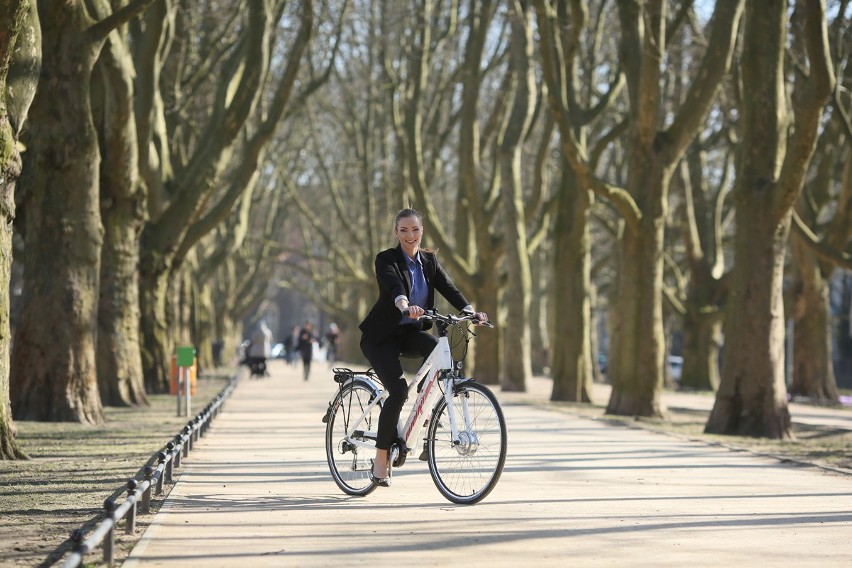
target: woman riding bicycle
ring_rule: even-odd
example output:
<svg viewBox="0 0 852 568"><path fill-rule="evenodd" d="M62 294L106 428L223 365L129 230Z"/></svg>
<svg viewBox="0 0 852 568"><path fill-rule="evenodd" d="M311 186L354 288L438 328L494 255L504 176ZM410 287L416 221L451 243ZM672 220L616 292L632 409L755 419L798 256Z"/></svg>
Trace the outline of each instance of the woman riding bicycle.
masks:
<svg viewBox="0 0 852 568"><path fill-rule="evenodd" d="M417 320L426 310L434 307L434 293L436 289L456 309L470 313L475 312L462 293L456 288L439 263L435 252L420 247L423 232L422 215L413 209L403 209L396 215L394 231L399 244L378 254L374 263L379 290L379 298L359 327L362 332L360 348L389 394L380 413L377 432L376 455L370 477L376 485L387 487L391 484L388 451L397 434L397 425L402 408L407 398L408 387L399 357L426 358L439 342L435 336L425 331L432 325ZM487 315L482 312L476 314L480 322L488 321Z"/></svg>

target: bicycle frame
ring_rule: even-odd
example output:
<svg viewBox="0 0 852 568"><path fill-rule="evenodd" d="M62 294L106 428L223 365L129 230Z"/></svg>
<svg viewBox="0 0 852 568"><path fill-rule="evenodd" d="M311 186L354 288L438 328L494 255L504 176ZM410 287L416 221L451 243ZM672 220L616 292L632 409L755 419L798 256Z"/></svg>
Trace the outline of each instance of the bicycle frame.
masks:
<svg viewBox="0 0 852 568"><path fill-rule="evenodd" d="M425 422L430 418L439 393L435 387L443 371L451 371L454 367L449 342L446 336L440 336L437 344L408 385L409 393L423 378L428 376L416 398L409 414L404 423L401 418L397 427L398 437L405 441L405 450L410 451L419 437ZM363 440L368 439L376 440L377 431L366 431L358 428L370 410L388 397L388 393L366 375L355 375L359 379L369 381L382 394L369 403L359 417L349 425L346 434L349 442L354 445L367 448L374 448L376 444ZM450 378L445 380L444 396L450 409L452 407L453 391ZM453 440L459 440L456 416L449 412L450 424ZM464 405L465 423L469 424L466 405ZM392 459L397 459L395 454Z"/></svg>

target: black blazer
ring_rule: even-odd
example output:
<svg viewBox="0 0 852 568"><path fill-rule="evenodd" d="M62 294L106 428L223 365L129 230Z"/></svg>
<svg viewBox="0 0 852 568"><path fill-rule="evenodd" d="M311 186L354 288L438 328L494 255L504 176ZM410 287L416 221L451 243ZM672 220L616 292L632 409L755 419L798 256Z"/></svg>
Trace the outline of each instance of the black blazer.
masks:
<svg viewBox="0 0 852 568"><path fill-rule="evenodd" d="M365 340L375 343L381 341L396 330L403 316L394 303L394 299L401 295L410 296L411 288L411 278L401 246L382 251L376 256L375 265L376 276L379 287L379 297L375 304L359 326ZM435 253L420 252L428 293L427 306L420 306L427 310L434 307L434 293L436 289L456 309L461 310L470 303L455 286L438 261ZM432 325L424 321L424 329L428 329Z"/></svg>

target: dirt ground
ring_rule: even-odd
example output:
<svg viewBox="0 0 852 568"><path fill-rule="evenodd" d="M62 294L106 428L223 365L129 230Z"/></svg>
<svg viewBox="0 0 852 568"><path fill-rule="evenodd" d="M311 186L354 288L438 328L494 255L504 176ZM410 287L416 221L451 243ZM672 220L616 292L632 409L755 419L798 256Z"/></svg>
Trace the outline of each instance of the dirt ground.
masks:
<svg viewBox="0 0 852 568"><path fill-rule="evenodd" d="M185 416L178 417L175 397L168 395L149 395L151 406L144 409L122 408L105 408L106 422L104 426L96 427L68 423L16 422L16 440L31 459L19 461L0 461L0 566L51 566L71 549L70 533L76 529L92 530L103 517L103 502L111 496L122 502L128 480L134 477L188 423ZM125 557L163 502L164 495L152 498L150 515L138 515L136 535L124 535L123 522L116 534L116 557ZM196 395L191 399L193 415L199 411L227 385L227 374L199 378ZM86 557L87 564L101 560L103 552L99 549Z"/></svg>
<svg viewBox="0 0 852 568"><path fill-rule="evenodd" d="M19 422L17 439L32 459L26 461L0 462L0 566L51 566L71 549L70 533L76 529L91 530L102 518L102 504L107 497L120 497L125 492L126 482L137 474L152 456L177 434L186 422L186 417L176 417L175 397L166 395L151 396L152 406L147 409L106 408L107 424L98 428L71 424ZM646 428L685 438L799 462L814 464L852 475L852 432L825 427L795 425L795 440L780 441L704 435L702 431L708 415L704 411L670 408L667 421L605 417L603 405L585 405L536 401L559 411L622 423L631 427ZM117 533L116 557L120 563L143 533L162 503L164 495L152 499L152 514L138 516L136 534L125 536L122 523ZM224 387L227 379L223 376L200 379L193 409L199 410ZM100 549L86 557L87 565L97 566L103 556Z"/></svg>

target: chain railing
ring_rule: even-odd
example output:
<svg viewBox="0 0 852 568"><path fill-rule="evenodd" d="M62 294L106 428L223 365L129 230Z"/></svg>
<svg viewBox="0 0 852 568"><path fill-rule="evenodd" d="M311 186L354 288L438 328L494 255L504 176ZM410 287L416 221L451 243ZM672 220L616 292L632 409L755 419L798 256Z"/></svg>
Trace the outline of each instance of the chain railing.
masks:
<svg viewBox="0 0 852 568"><path fill-rule="evenodd" d="M181 466L181 460L188 456L194 445L204 435L212 420L236 386L238 376L230 379L228 384L205 408L189 421L175 437L165 445L164 451L160 451L141 469L141 479L133 478L126 483L126 498L119 506L112 497L105 500L103 505L105 517L88 535L82 528L72 532L71 538L74 543L72 551L62 564L62 568L75 568L83 564L85 555L95 550L98 546L103 545L103 562L109 565L114 564L115 532L119 524L123 519L125 532L130 535L136 531L137 513L150 514L151 496L163 494L164 483L173 483L175 470Z"/></svg>

